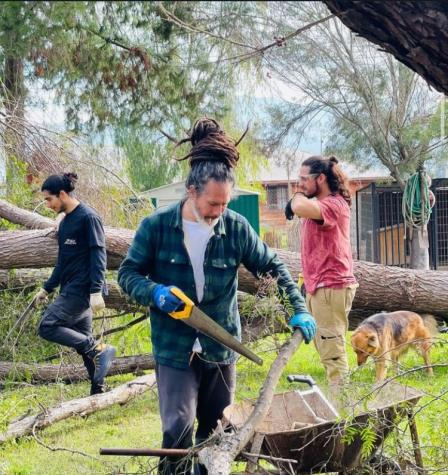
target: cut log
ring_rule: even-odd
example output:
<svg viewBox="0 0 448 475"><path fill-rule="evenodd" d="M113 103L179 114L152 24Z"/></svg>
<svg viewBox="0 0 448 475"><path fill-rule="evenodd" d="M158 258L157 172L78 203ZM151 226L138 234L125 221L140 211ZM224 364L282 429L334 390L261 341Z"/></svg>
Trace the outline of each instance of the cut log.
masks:
<svg viewBox="0 0 448 475"><path fill-rule="evenodd" d="M423 271L384 266L362 261L355 261L354 266L355 275L360 285L353 304L353 308L375 312L379 310L392 311L401 309L438 315L445 319L448 305L448 272L436 271ZM53 265L56 257L57 243L52 232L42 230L40 231L17 231L0 233L0 262L3 269L27 267L48 267ZM108 263L109 268L116 268L126 253L134 233L129 230L106 228L108 254L109 258ZM261 282L241 266L239 272L239 291L255 294L258 290ZM275 250L291 272L295 281L301 268L300 257L298 253L284 250ZM3 210L0 206L0 218Z"/></svg>
<svg viewBox="0 0 448 475"><path fill-rule="evenodd" d="M25 435L32 434L34 430L41 429L60 421L77 415L81 416L85 416L106 408L115 404L124 404L133 398L151 389L155 384L155 374L150 374L138 378L134 380L119 386L108 392L84 398L67 401L53 407L47 408L39 414L31 416L26 416L10 423L4 433L0 434L0 444L8 440L17 438Z"/></svg>
<svg viewBox="0 0 448 475"><path fill-rule="evenodd" d="M84 365L78 365L30 364L23 363L0 362L0 381L15 379L13 380L17 381L24 380L38 384L62 381L69 383L74 383L89 379ZM139 355L115 358L106 376L121 374L133 373L144 370L154 369L155 365L153 356L150 354Z"/></svg>

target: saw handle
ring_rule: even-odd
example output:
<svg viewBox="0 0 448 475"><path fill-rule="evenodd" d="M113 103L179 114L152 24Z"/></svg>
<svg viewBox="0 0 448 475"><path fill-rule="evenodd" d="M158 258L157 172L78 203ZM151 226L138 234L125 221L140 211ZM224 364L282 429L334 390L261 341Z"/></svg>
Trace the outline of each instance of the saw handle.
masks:
<svg viewBox="0 0 448 475"><path fill-rule="evenodd" d="M195 304L183 291L176 287L174 287L169 291L182 301L184 305L181 309L170 313L169 314L172 318L177 319L188 319L191 315L192 310Z"/></svg>

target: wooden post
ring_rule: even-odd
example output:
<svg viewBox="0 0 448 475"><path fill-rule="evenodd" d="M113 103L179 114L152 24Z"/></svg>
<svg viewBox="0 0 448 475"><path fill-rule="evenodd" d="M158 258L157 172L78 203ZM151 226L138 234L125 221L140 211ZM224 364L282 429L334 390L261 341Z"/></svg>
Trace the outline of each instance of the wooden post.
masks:
<svg viewBox="0 0 448 475"><path fill-rule="evenodd" d="M413 446L415 460L417 469L418 469L418 473L422 475L426 475L426 470L424 470L423 461L419 440L417 428L415 421L414 414L411 408L407 413L408 416L410 433Z"/></svg>

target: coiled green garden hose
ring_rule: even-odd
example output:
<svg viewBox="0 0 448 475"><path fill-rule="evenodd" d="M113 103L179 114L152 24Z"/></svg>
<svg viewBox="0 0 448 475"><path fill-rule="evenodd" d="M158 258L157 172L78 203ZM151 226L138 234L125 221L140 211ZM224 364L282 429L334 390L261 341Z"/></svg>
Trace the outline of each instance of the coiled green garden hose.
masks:
<svg viewBox="0 0 448 475"><path fill-rule="evenodd" d="M405 221L410 226L416 228L420 228L428 223L431 215L430 192L428 181L424 172L416 172L407 179L403 194L402 211Z"/></svg>

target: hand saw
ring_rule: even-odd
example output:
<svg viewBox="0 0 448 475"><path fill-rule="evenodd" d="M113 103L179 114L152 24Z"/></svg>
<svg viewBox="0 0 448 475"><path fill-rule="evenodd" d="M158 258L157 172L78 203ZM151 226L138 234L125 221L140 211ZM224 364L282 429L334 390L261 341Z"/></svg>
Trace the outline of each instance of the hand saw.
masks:
<svg viewBox="0 0 448 475"><path fill-rule="evenodd" d="M263 364L263 360L247 348L239 341L216 322L196 306L192 300L179 289L175 287L170 291L185 304L181 310L169 313L172 318L181 320L185 323L218 342L242 355L261 366Z"/></svg>

